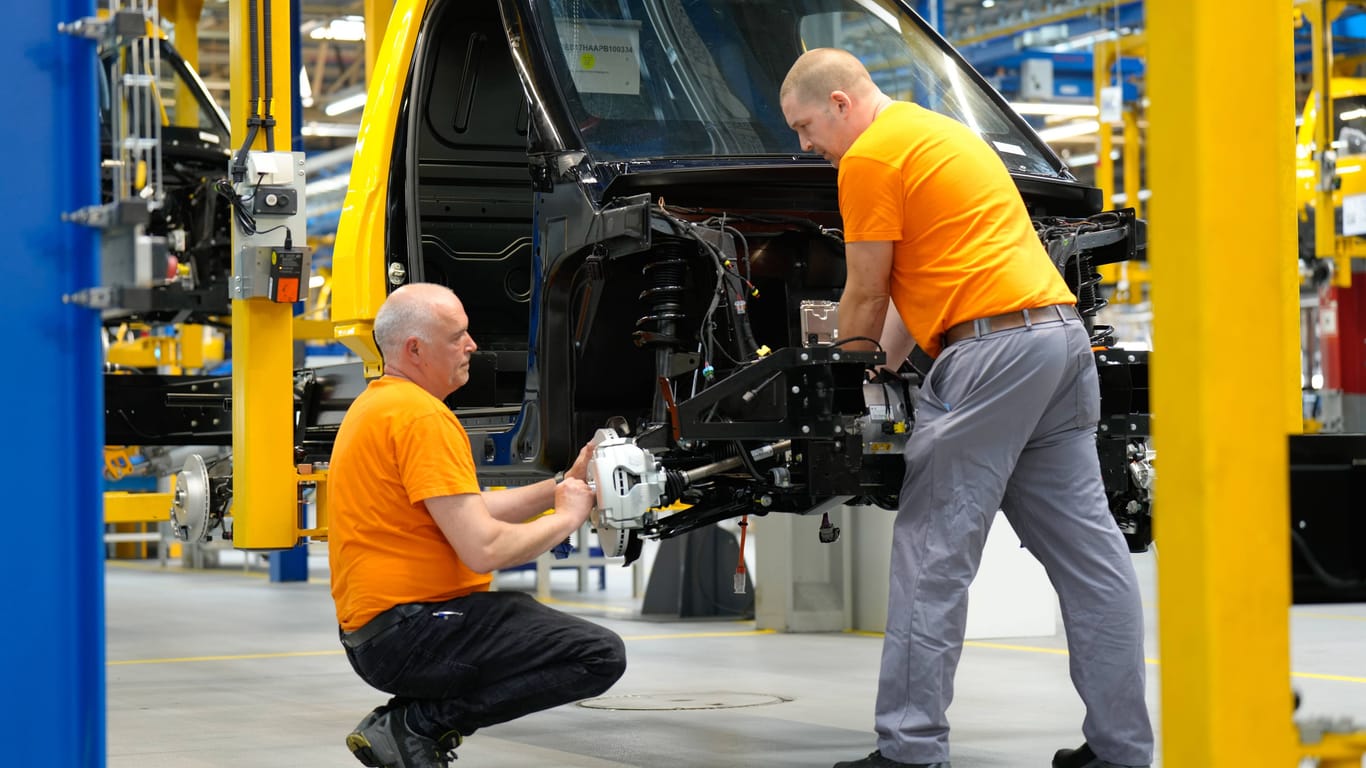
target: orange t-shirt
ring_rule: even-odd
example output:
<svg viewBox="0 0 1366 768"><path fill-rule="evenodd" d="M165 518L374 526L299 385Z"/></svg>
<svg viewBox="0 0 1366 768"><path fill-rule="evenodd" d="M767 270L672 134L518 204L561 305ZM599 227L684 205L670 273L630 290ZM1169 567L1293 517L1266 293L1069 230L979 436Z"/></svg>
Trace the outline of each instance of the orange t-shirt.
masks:
<svg viewBox="0 0 1366 768"><path fill-rule="evenodd" d="M339 429L331 457L328 485L329 509L328 535L332 590L340 626L349 632L362 626L377 614L398 604L441 601L488 588L492 576L474 572L462 562L422 502L427 498L480 492L468 436L448 406L412 382L389 376L371 382L348 410Z"/></svg>
<svg viewBox="0 0 1366 768"><path fill-rule="evenodd" d="M1028 308L1076 302L1042 246L1018 190L998 155L975 133L958 121L907 102L894 102L881 112L842 158L838 173L840 206L847 242L892 241L894 252L889 291L906 326L921 347L933 357L940 353L942 333L958 323Z"/></svg>

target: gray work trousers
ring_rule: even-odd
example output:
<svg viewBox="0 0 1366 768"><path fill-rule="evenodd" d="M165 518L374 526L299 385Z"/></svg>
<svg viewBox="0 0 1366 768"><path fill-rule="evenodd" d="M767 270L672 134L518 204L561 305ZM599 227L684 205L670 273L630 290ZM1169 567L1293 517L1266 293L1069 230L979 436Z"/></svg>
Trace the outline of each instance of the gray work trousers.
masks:
<svg viewBox="0 0 1366 768"><path fill-rule="evenodd" d="M1059 597L1068 644L1072 682L1087 708L1082 733L1098 757L1122 765L1143 766L1152 763L1153 735L1146 706L1143 618L1136 575L1124 540L1107 508L1095 443L1100 400L1096 368L1084 326L1071 312L1063 322L1051 311L1046 322L971 338L948 347L937 358L921 388L914 429L906 448L906 473L894 526L888 613L876 709L877 745L884 756L903 762L929 763L949 761L947 713L964 638L969 585L977 572L989 527L997 510L1002 509L1026 548L1042 563ZM1021 756L1022 761L1040 762L1048 756Z"/></svg>

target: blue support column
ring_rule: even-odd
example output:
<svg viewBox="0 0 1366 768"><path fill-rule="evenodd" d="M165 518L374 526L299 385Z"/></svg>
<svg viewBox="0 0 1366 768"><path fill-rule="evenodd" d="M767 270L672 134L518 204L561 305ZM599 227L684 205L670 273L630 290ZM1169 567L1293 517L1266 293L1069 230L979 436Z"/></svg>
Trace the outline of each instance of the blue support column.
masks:
<svg viewBox="0 0 1366 768"><path fill-rule="evenodd" d="M12 364L0 387L0 422L5 426L5 523L12 536L0 561L0 583L8 585L4 609L9 624L0 634L0 674L5 690L0 713L7 734L4 763L62 768L101 768L106 764L102 478L103 406L98 313L62 302L62 295L95 285L99 278L97 232L61 221L61 213L99 203L99 161L94 43L58 33L58 24L95 15L95 0L49 0L12 7L0 36L0 70L6 74L5 161L0 187L3 222L0 232L0 306L4 307Z"/></svg>
<svg viewBox="0 0 1366 768"><path fill-rule="evenodd" d="M294 75L291 79L289 107L291 111L291 150L302 151L302 108L298 86L299 80L298 73L303 67L298 23L290 27L290 62L294 69ZM308 581L308 556L306 543L290 549L269 554L269 581L274 582ZM291 19L301 19L301 0L291 0ZM303 309L302 304L296 305L295 314ZM306 296L307 287L301 293ZM309 276L305 275L305 286ZM296 358L296 365L302 362Z"/></svg>
<svg viewBox="0 0 1366 768"><path fill-rule="evenodd" d="M917 0L914 4L915 11L932 27L937 31L943 32L943 4L944 0Z"/></svg>

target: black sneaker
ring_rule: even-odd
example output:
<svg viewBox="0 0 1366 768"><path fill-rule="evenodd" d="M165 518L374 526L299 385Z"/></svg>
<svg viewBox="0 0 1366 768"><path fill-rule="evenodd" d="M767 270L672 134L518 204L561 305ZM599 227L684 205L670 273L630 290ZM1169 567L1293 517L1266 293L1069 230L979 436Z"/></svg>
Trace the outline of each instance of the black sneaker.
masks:
<svg viewBox="0 0 1366 768"><path fill-rule="evenodd" d="M1087 743L1083 743L1078 749L1061 749L1055 753L1052 763L1053 768L1150 768L1150 766L1127 766L1103 760L1097 757Z"/></svg>
<svg viewBox="0 0 1366 768"><path fill-rule="evenodd" d="M455 758L454 749L461 741L459 732L452 731L442 736L440 742L418 734L408 728L403 708L385 710L380 708L366 716L346 739L347 746L361 763L372 768L447 768Z"/></svg>
<svg viewBox="0 0 1366 768"><path fill-rule="evenodd" d="M950 763L946 762L926 763L906 763L887 758L878 750L859 760L835 763L834 768L950 768Z"/></svg>

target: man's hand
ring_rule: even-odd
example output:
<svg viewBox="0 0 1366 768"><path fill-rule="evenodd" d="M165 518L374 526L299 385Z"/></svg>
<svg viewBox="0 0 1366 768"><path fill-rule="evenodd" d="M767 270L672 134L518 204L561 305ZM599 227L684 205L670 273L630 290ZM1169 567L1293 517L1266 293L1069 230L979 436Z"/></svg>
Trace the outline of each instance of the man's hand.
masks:
<svg viewBox="0 0 1366 768"><path fill-rule="evenodd" d="M573 464L564 474L565 479L574 479L587 482L587 468L592 459L594 451L595 445L592 441L584 445Z"/></svg>
<svg viewBox="0 0 1366 768"><path fill-rule="evenodd" d="M588 517L596 502L596 495L582 479L570 477L566 474L566 479L555 488L555 515L568 515L576 520L575 528L582 524Z"/></svg>

